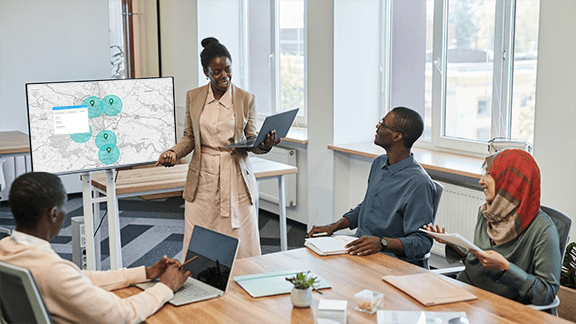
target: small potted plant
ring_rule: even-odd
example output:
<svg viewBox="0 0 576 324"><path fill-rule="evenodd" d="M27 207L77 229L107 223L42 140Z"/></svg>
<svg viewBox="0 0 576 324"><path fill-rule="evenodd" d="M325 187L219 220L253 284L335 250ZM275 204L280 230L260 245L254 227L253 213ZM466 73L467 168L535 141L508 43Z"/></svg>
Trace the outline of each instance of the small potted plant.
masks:
<svg viewBox="0 0 576 324"><path fill-rule="evenodd" d="M291 282L294 286L291 292L291 301L294 306L299 307L309 307L312 302L312 290L316 291L321 294L323 294L313 286L319 282L318 277L312 277L309 271L305 274L302 272L296 273L294 277L286 278L287 281Z"/></svg>

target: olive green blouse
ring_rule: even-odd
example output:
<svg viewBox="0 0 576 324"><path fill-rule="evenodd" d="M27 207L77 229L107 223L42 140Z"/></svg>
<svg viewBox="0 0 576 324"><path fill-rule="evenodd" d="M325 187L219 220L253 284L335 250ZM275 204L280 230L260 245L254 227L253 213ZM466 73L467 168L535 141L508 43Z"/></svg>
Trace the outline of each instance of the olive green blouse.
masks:
<svg viewBox="0 0 576 324"><path fill-rule="evenodd" d="M452 263L463 260L466 269L458 274L457 279L501 296L527 304L546 305L553 301L560 286L561 259L558 230L548 215L541 210L525 231L512 241L502 245L494 245L486 230L486 220L479 208L473 243L483 250L494 250L506 258L510 263L509 269L503 272L496 269L485 269L476 257L468 251L466 256L462 257L450 247L446 245L446 257L448 262Z"/></svg>

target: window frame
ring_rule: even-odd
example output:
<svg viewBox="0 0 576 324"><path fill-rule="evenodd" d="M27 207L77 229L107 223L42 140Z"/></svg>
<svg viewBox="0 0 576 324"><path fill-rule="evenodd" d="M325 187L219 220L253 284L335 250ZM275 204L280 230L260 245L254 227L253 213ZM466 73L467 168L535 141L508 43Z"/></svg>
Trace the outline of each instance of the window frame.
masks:
<svg viewBox="0 0 576 324"><path fill-rule="evenodd" d="M271 90L271 99L272 105L270 114L258 111L258 119L262 120L267 116L277 113L281 111L281 73L280 50L280 0L268 0L270 7L270 35L274 36L270 40L272 51L268 57L268 66L270 74ZM307 66L308 62L307 45L307 15L306 13L308 0L303 0L304 20L303 46L304 82L303 104L295 120L295 125L307 127L307 115L308 108L307 99L308 71ZM247 22L249 18L248 1L261 1L259 0L242 0L242 10L241 14L242 28L241 36L244 40L246 57L249 57L249 47L250 37ZM245 85L250 85L249 65L249 60L243 60L246 62L244 68Z"/></svg>
<svg viewBox="0 0 576 324"><path fill-rule="evenodd" d="M448 24L449 0L434 0L434 7L432 62L432 93L431 140L422 139L414 143L416 147L449 151L459 151L474 155L485 154L487 141L466 139L445 136L447 76L443 71L447 71L448 37ZM512 105L514 62L515 5L517 0L496 0L495 13L493 75L492 85L490 138L499 137L505 137L510 138L512 133ZM392 0L383 0L382 13L382 29L383 67L384 71L382 79L383 90L382 95L382 113L384 114L391 110L390 103L390 73L392 64L390 54L391 22L393 18L391 14Z"/></svg>

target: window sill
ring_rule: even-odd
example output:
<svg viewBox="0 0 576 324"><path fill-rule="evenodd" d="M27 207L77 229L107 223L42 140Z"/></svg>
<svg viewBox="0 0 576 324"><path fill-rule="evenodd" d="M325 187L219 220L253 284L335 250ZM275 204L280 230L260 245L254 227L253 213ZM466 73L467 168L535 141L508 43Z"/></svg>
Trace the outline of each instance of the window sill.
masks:
<svg viewBox="0 0 576 324"><path fill-rule="evenodd" d="M306 128L298 127L291 127L287 135L283 140L295 143L302 144L308 144L308 135L307 130Z"/></svg>
<svg viewBox="0 0 576 324"><path fill-rule="evenodd" d="M476 179L480 179L480 172L481 166L484 161L483 158L474 157L419 148L411 148L417 162L421 164L426 170L433 170L438 172L472 178ZM383 149L370 142L336 145L328 145L328 149L344 153L373 158L385 153Z"/></svg>
<svg viewBox="0 0 576 324"><path fill-rule="evenodd" d="M308 137L307 128L303 127L297 127L293 125L290 129L286 137L281 140L299 144L308 144ZM262 125L263 121L264 120L259 120L258 119L257 124L258 129L260 129Z"/></svg>

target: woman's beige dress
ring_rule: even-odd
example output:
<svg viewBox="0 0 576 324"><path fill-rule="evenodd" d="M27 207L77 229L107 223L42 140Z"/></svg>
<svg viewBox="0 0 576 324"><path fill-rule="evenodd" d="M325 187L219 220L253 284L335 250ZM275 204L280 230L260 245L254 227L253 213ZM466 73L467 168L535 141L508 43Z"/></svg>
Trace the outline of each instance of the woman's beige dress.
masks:
<svg viewBox="0 0 576 324"><path fill-rule="evenodd" d="M235 122L231 87L219 100L215 100L211 88L208 94L205 105L200 118L200 129L202 149L202 158L198 188L193 202L185 201L185 229L182 260L184 260L194 226L199 225L240 239L237 258L261 255L258 225L258 219L255 207L251 202L247 187L244 182L240 169L235 161L234 153L222 148L233 142Z"/></svg>

